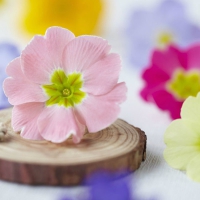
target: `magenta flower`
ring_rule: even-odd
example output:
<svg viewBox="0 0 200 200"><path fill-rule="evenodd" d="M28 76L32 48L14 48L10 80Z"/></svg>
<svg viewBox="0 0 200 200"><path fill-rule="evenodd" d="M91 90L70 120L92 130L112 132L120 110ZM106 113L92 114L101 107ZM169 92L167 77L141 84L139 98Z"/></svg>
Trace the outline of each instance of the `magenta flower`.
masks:
<svg viewBox="0 0 200 200"><path fill-rule="evenodd" d="M52 27L47 30L45 36L35 36L23 51L20 57L12 61L7 68L7 73L10 77L4 81L4 89L9 101L14 107L12 113L12 126L15 131L21 131L21 137L28 139L37 139L35 140L45 139L56 143L65 141L71 135L73 135L73 141L77 143L81 140L86 128L91 132L96 132L108 126L116 120L120 110L119 104L125 101L127 89L125 83L117 83L121 67L119 55L113 53L109 53L110 47L105 39L93 36L84 36L76 37L68 30L57 27Z"/></svg>
<svg viewBox="0 0 200 200"><path fill-rule="evenodd" d="M131 16L129 21L127 33L128 43L128 52L130 59L131 63L138 67L143 68L147 64L153 49L156 47L162 49L171 44L177 44L182 47L186 47L191 44L194 44L195 42L200 40L200 28L189 20L187 10L185 6L180 1L174 0L165 0L161 2L158 6L151 10L139 9L133 12Z"/></svg>
<svg viewBox="0 0 200 200"><path fill-rule="evenodd" d="M142 77L146 83L145 87L141 90L141 96L147 101L154 102L160 109L164 110L168 110L170 114L172 119L180 118L180 110L183 103L185 99L189 96L195 96L200 90L200 44L197 44L185 50L181 50L174 46L170 46L164 51L159 50L155 50L152 55L151 62L149 66L143 73Z"/></svg>

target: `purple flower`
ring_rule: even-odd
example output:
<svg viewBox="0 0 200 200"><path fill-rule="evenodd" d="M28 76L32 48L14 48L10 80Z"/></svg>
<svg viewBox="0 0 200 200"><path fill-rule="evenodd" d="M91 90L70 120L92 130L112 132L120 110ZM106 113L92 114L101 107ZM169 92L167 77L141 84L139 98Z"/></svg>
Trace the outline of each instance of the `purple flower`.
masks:
<svg viewBox="0 0 200 200"><path fill-rule="evenodd" d="M135 195L133 196L133 192L135 192L135 190L132 191L132 186L131 188L130 182L127 177L124 177L129 173L125 171L124 171L120 173L110 173L106 171L100 171L93 174L85 181L84 185L90 186L88 192L89 193L82 194L78 196L72 198L66 197L63 196L60 200L147 200L147 199L141 198ZM155 200L155 198L148 198L148 199L149 200Z"/></svg>
<svg viewBox="0 0 200 200"><path fill-rule="evenodd" d="M116 180L114 179L118 178L116 174L115 175L111 175L111 174L104 172L100 172L102 173L97 173L92 176L89 181L89 183L91 186L90 191L90 195L89 200L131 200L131 194L129 185L128 181L124 179Z"/></svg>
<svg viewBox="0 0 200 200"><path fill-rule="evenodd" d="M18 56L19 56L19 52L16 46L10 43L9 43L3 42L5 43L0 43L0 83L2 87L2 85L4 80L7 76L5 70L5 69L9 62ZM2 89L1 88L0 95L0 109L2 109L10 106L8 99L5 95Z"/></svg>
<svg viewBox="0 0 200 200"><path fill-rule="evenodd" d="M89 190L86 192L82 194L72 198L73 197L64 196L58 200L135 200L137 199L131 197L131 191L129 185L129 181L125 178L122 179L121 177L126 175L127 173L128 172L118 173L110 173L106 171L100 171L91 175L88 179L84 181L83 185L85 185L89 186Z"/></svg>
<svg viewBox="0 0 200 200"><path fill-rule="evenodd" d="M173 43L177 44L181 47L185 47L190 44L200 40L200 28L191 23L188 19L186 13L186 9L181 3L174 0L165 0L154 10L139 10L133 13L129 21L128 30L129 47L128 50L130 59L132 63L138 67L144 67L147 63L149 59L152 49L156 47L162 49L169 45Z"/></svg>

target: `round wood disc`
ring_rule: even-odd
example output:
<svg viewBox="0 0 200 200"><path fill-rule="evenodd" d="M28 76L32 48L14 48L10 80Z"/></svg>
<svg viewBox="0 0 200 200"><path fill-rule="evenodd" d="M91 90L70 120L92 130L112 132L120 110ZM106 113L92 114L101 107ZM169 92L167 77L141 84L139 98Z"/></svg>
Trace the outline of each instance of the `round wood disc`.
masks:
<svg viewBox="0 0 200 200"><path fill-rule="evenodd" d="M112 172L120 171L124 170L133 171L137 169L145 158L146 144L146 137L143 131L135 127L120 119L107 128L96 133L86 133L79 144L74 144L71 139L59 144L52 143L47 141L39 141L25 140L17 133L12 130L10 122L12 109L8 109L0 111L0 122L4 123L7 129L7 133L3 142L0 142L0 179L27 184L48 185L76 185L82 183L85 178L93 172L102 169Z"/></svg>

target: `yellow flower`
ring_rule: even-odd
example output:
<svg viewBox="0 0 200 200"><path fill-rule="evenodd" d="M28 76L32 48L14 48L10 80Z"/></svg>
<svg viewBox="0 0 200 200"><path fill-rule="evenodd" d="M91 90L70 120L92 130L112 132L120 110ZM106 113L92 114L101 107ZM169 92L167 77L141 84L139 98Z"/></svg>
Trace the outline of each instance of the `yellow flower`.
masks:
<svg viewBox="0 0 200 200"><path fill-rule="evenodd" d="M186 170L188 176L195 181L200 182L200 92L197 97L191 97L187 98L183 104L181 112L181 119L176 120L171 123L167 129L165 133L164 138L167 147L164 152L164 157L168 164L174 168L182 170Z"/></svg>
<svg viewBox="0 0 200 200"><path fill-rule="evenodd" d="M77 35L88 34L93 33L97 25L100 15L102 8L102 4L101 0L27 0L27 6L25 16L23 19L24 28L30 33L34 35L37 34L44 34L47 28L51 26L59 26L64 27L69 29Z"/></svg>

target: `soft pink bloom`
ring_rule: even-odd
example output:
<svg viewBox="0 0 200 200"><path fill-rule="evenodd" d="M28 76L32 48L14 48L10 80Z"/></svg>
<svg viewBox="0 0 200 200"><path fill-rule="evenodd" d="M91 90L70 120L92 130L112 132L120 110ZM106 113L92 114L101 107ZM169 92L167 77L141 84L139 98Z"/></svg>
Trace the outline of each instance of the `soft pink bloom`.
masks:
<svg viewBox="0 0 200 200"><path fill-rule="evenodd" d="M189 96L195 96L200 90L200 43L188 48L189 49L182 50L177 47L173 46L169 46L166 50L155 50L152 55L151 62L148 67L143 73L142 77L145 82L145 85L140 94L144 100L155 103L160 109L169 111L172 119L180 118L180 110L185 99Z"/></svg>
<svg viewBox="0 0 200 200"><path fill-rule="evenodd" d="M12 113L12 126L15 131L20 131L23 138L36 140L45 139L54 142L63 142L72 134L74 142L80 142L86 128L91 132L96 132L103 129L108 126L116 120L120 110L119 104L125 101L127 89L125 83L118 83L118 79L121 67L119 55L113 53L109 53L110 47L105 39L94 36L80 36L75 38L74 34L68 30L57 27L52 27L47 30L45 36L35 36L23 51L21 55L10 63L7 68L7 73L10 77L4 81L4 90L9 101L14 107ZM54 101L53 96L49 95L43 87L53 85L53 77L56 73L56 80L51 93L56 94L59 100ZM57 75L60 69L66 76L60 83L58 78L64 78ZM47 103L51 97L54 104ZM75 77L76 80L69 82L65 82ZM81 79L79 86L77 81L79 77ZM55 87L62 88L55 92ZM66 100L67 104L61 103ZM64 95L68 95L65 99ZM71 99L68 103L68 98ZM72 100L72 103L68 106Z"/></svg>

